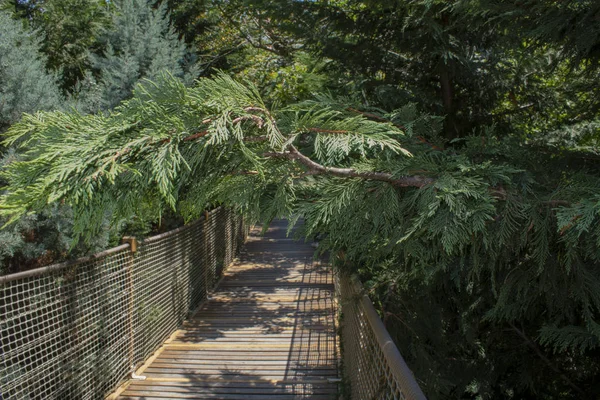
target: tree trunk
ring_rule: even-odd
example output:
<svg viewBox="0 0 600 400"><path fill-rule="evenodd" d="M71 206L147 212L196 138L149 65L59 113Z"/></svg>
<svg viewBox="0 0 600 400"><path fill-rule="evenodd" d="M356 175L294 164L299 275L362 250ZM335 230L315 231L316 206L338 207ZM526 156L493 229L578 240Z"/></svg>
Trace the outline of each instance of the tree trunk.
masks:
<svg viewBox="0 0 600 400"><path fill-rule="evenodd" d="M459 136L456 120L456 114L454 104L454 91L451 68L452 64L448 65L447 63L442 61L439 66L439 76L440 82L442 103L444 108L445 117L444 124L444 134L446 138L451 139L455 138Z"/></svg>

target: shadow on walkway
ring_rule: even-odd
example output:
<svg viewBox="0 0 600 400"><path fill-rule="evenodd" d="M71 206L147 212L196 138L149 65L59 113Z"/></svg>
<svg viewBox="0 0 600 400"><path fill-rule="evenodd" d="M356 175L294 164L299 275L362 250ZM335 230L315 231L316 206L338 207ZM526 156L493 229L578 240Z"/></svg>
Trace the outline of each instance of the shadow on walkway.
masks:
<svg viewBox="0 0 600 400"><path fill-rule="evenodd" d="M269 399L337 399L337 387L333 381L337 376L337 343L333 297L333 278L328 267L313 259L314 250L310 245L285 238L286 221L274 221L265 236L258 236L259 230L253 231L238 260L227 269L224 279L209 299L190 320L186 321L176 336L162 347L158 356L143 372L146 380L132 381L119 398L155 400L162 399Z"/></svg>

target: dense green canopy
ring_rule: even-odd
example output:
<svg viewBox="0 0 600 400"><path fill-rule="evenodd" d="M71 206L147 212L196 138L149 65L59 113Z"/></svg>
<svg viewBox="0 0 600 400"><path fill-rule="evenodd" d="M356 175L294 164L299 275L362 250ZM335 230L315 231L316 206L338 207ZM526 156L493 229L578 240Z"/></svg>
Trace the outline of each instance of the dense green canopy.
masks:
<svg viewBox="0 0 600 400"><path fill-rule="evenodd" d="M600 391L600 87L600 7L596 1L535 1L409 0L384 3L365 0L276 2L256 0L170 1L166 2L179 35L199 52L201 79L187 87L178 68L152 74L153 82L133 73L129 83L139 82L131 98L105 112L39 112L26 115L5 134L4 145L11 148L12 158L0 172L7 184L0 199L0 214L18 223L51 207L72 209L72 235L82 243L92 243L101 233L146 232L167 218L189 222L210 207L227 204L253 221L287 216L293 224L303 217L302 236L320 238L319 251L328 251L334 264L359 274L375 299L385 323L429 398L595 399Z"/></svg>
<svg viewBox="0 0 600 400"><path fill-rule="evenodd" d="M12 188L2 199L2 212L15 218L57 202L73 206L75 232L90 241L97 233L103 217L109 212L115 225L151 206L158 218L164 208L172 208L190 221L208 207L223 203L246 213L251 218L267 220L274 217L306 218L305 234L328 233L324 245L341 257L370 269L374 280L393 285L406 310L406 317L422 330L407 349L421 371L467 368L469 381L492 369L502 368L511 386L521 388L540 380L531 368L513 359L505 365L499 357L512 347L497 335L533 342L524 332L525 327L539 331L538 342L558 353L584 356L597 347L600 336L595 317L600 305L600 246L598 174L576 167L579 154L566 151L560 156L512 139L496 139L491 130L465 139L461 149L442 150L426 141L439 130L439 119L419 115L411 104L390 113L375 113L325 96L279 108L267 106L255 86L223 76L201 80L190 89L169 75L137 87L134 97L107 115L44 113L27 116L8 131L6 144L22 148L21 159L7 165L3 174ZM468 362L446 360L461 354L454 346L444 346L446 355L428 353L428 347L452 340L469 355ZM421 321L415 299L436 304L437 321ZM442 383L434 377L425 377L429 390L444 393L458 383ZM584 391L559 375L553 385ZM579 371L580 380L593 380L595 369ZM466 307L470 312L445 316L457 307ZM496 330L505 324L512 333ZM482 339L489 341L480 355ZM543 357L537 363L551 367Z"/></svg>

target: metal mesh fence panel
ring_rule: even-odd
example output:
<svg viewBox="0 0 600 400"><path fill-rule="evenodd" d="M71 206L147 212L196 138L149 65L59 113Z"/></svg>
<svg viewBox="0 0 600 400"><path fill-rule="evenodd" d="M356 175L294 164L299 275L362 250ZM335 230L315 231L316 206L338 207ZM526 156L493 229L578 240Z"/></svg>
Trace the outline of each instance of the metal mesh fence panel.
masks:
<svg viewBox="0 0 600 400"><path fill-rule="evenodd" d="M223 207L206 214L204 219L167 233L147 239L140 243L137 252L132 252L128 243L94 256L27 272L0 277L0 400L19 399L100 399L109 394L168 338L207 295L243 243L247 231L240 216Z"/></svg>
<svg viewBox="0 0 600 400"><path fill-rule="evenodd" d="M335 276L336 296L340 305L341 345L342 349L344 381L349 390L349 397L356 400L411 399L421 400L426 398L414 378L412 373L401 356L397 348L376 312L368 296L363 294L361 285L358 281L336 271Z"/></svg>

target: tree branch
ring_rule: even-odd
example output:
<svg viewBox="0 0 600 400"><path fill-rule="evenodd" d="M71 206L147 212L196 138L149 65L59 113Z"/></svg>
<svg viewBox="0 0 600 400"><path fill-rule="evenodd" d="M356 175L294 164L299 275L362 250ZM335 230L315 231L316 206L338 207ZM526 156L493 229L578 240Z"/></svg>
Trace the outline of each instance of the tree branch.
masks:
<svg viewBox="0 0 600 400"><path fill-rule="evenodd" d="M291 143L287 146L288 152L271 152L263 153L264 156L269 157L283 158L298 161L306 167L312 175L323 174L346 178L357 178L387 182L398 187L416 187L420 188L435 181L434 179L420 176L414 176L395 178L392 174L381 172L360 172L350 168L327 167L314 161L298 151L296 147ZM256 107L247 107L246 112L255 111L263 113L266 117L270 119L274 127L279 131L276 122L268 110Z"/></svg>
<svg viewBox="0 0 600 400"><path fill-rule="evenodd" d="M399 177L394 177L391 173L368 171L358 171L352 168L328 167L318 163L300 152L291 142L286 147L288 151L262 153L266 157L281 158L297 161L306 167L308 171L299 176L318 175L328 175L346 178L356 178L386 182L398 187L412 187L421 188L434 182L434 178L418 175ZM246 115L235 118L231 123L235 124L244 121L252 121L260 128L264 127L265 119L271 122L276 130L283 136L278 127L276 121L268 110L258 106L248 106L243 109L248 113L261 113L265 118L254 115ZM507 200L509 193L501 186L489 187L489 193L494 197L500 200ZM312 127L307 131L337 134L343 134L348 132L343 130L331 130ZM206 136L210 132L206 130L184 138L183 141L189 141ZM244 138L244 142L258 142L267 140L266 136L253 136ZM561 200L552 200L546 203L552 207L562 206L569 206L568 202ZM367 116L383 120L384 119L374 114L364 113L349 107L348 111L358 112ZM212 119L208 119L202 122L209 123Z"/></svg>
<svg viewBox="0 0 600 400"><path fill-rule="evenodd" d="M413 176L396 178L391 174L383 172L361 172L351 168L327 167L314 161L297 150L294 145L288 145L289 151L280 153L264 153L263 155L269 157L283 158L290 160L296 160L308 168L312 175L328 175L346 178L357 178L387 182L398 187L416 187L420 188L435 181L431 178L419 176Z"/></svg>
<svg viewBox="0 0 600 400"><path fill-rule="evenodd" d="M195 134L188 136L183 139L183 141L191 141L205 136L208 135L209 132L206 130Z"/></svg>

